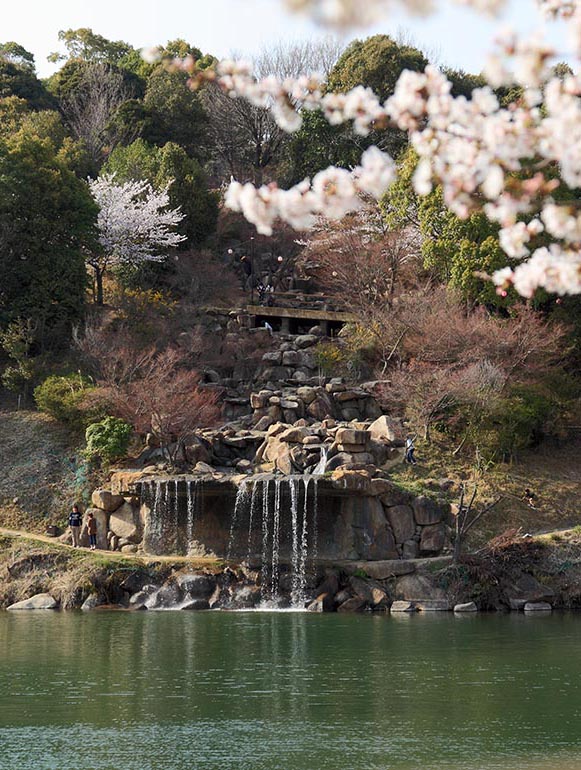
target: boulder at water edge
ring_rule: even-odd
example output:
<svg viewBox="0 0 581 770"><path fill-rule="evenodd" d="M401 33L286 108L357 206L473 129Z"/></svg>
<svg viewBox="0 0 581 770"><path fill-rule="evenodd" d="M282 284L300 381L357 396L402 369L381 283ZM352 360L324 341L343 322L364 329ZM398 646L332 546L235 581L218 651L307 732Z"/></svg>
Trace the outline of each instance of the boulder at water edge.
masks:
<svg viewBox="0 0 581 770"><path fill-rule="evenodd" d="M48 610L57 609L58 603L49 593L42 593L15 603L9 606L6 610Z"/></svg>
<svg viewBox="0 0 581 770"><path fill-rule="evenodd" d="M468 613L477 612L477 605L473 602L468 602L466 603L460 603L455 605L453 609L454 613Z"/></svg>

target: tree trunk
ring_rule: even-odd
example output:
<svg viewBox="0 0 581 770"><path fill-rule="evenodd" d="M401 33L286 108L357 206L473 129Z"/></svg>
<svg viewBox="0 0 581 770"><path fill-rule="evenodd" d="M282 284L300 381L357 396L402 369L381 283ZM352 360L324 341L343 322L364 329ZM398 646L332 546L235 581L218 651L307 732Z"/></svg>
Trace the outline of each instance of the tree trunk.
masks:
<svg viewBox="0 0 581 770"><path fill-rule="evenodd" d="M462 535L457 531L454 543L453 558L453 563L458 563L461 555L462 549Z"/></svg>
<svg viewBox="0 0 581 770"><path fill-rule="evenodd" d="M104 304L103 297L103 271L96 267L95 267L96 293L96 304L101 306Z"/></svg>

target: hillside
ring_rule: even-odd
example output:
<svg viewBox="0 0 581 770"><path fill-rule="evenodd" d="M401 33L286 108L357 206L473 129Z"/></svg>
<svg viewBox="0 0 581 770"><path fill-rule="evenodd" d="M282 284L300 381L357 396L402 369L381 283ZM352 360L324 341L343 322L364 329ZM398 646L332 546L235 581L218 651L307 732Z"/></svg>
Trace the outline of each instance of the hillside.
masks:
<svg viewBox="0 0 581 770"><path fill-rule="evenodd" d="M0 411L0 465L2 472L0 479L0 526L26 526L35 531L44 529L47 523L56 523L64 519L72 500L82 494L87 482L84 465L80 458L78 440L70 435L66 428L47 415L30 411L20 411L16 412Z"/></svg>

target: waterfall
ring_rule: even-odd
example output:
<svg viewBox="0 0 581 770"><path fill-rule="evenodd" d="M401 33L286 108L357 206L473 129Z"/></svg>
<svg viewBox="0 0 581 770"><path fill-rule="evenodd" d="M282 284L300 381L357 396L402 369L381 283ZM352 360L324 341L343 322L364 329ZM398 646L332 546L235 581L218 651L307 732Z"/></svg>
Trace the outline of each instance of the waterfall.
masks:
<svg viewBox="0 0 581 770"><path fill-rule="evenodd" d="M266 606L276 606L281 599L280 592L281 575L287 568L281 568L281 554L284 564L289 561L291 603L294 608L303 608L307 600L309 576L316 568L318 541L318 479L309 475L282 478L251 480L246 481L238 488L230 528L227 559L233 557L242 549L246 549L246 563L250 564L253 557L260 551L262 603ZM243 529L246 543L236 543ZM248 520L248 530L240 526Z"/></svg>
<svg viewBox="0 0 581 770"><path fill-rule="evenodd" d="M247 564L250 564L252 544L252 531L254 518L258 500L258 484L253 482L249 513L249 526L248 531L247 552L247 556L246 560Z"/></svg>
<svg viewBox="0 0 581 770"><path fill-rule="evenodd" d="M173 538L174 546L174 552L177 553L179 549L179 510L178 487L178 480L174 479L173 483L174 491L173 503L172 507L173 521L174 534Z"/></svg>
<svg viewBox="0 0 581 770"><path fill-rule="evenodd" d="M318 479L314 479L313 500L313 520L312 539L311 560L313 572L315 571L318 557Z"/></svg>
<svg viewBox="0 0 581 770"><path fill-rule="evenodd" d="M262 484L263 501L262 522L262 559L261 582L261 595L263 600L268 599L267 591L269 567L268 557L269 523L269 494L270 482L267 478Z"/></svg>
<svg viewBox="0 0 581 770"><path fill-rule="evenodd" d="M188 480L186 484L187 510L187 537L188 551L190 550L193 539L193 534L195 518L195 496L196 490L194 486L194 489L192 480Z"/></svg>
<svg viewBox="0 0 581 770"><path fill-rule="evenodd" d="M299 535L298 512L298 480L292 477L289 481L291 500L291 516L292 538L292 566L291 597L293 605L297 604L299 591Z"/></svg>
<svg viewBox="0 0 581 770"><path fill-rule="evenodd" d="M281 479L275 479L275 496L273 518L272 556L271 583L271 597L274 601L278 595L279 587L279 571L280 549L280 518L281 496Z"/></svg>
<svg viewBox="0 0 581 770"><path fill-rule="evenodd" d="M245 480L238 488L235 503L234 510L232 515L227 554L227 560L230 560L232 549L236 525L241 511L244 507L248 497L248 487Z"/></svg>
<svg viewBox="0 0 581 770"><path fill-rule="evenodd" d="M202 480L193 480L189 479L186 484L187 510L187 553L191 552L195 543L194 532L197 515L199 514L198 507L200 506L203 488L203 484Z"/></svg>
<svg viewBox="0 0 581 770"><path fill-rule="evenodd" d="M324 474L327 462L328 451L327 447L323 445L321 448L321 452L320 459L316 466L312 472L316 476Z"/></svg>
<svg viewBox="0 0 581 770"><path fill-rule="evenodd" d="M162 499L162 485L159 481L155 483L155 493L153 497L153 505L151 511L151 526L152 538L157 544L161 541L163 526Z"/></svg>
<svg viewBox="0 0 581 770"><path fill-rule="evenodd" d="M300 605L304 604L305 600L306 585L307 581L306 576L306 570L308 554L308 503L309 477L303 477L304 491L304 499L302 521L302 528L300 542L298 570L297 582L298 588L297 603Z"/></svg>

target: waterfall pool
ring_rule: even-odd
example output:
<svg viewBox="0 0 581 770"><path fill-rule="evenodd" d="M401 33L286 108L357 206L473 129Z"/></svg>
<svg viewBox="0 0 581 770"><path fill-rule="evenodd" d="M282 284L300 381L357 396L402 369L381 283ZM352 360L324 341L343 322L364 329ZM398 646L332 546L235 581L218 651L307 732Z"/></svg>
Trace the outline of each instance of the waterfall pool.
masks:
<svg viewBox="0 0 581 770"><path fill-rule="evenodd" d="M558 770L578 770L581 766L581 659L578 654L581 616L567 613L533 618L519 614L460 617L432 612L410 616L248 612L86 613L42 612L0 613L0 770Z"/></svg>

